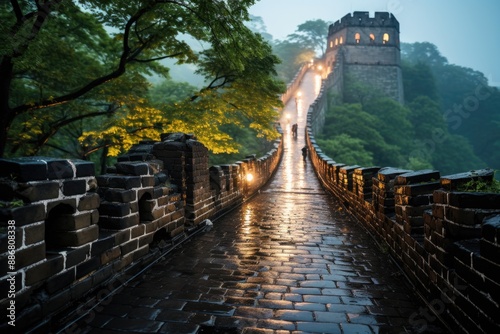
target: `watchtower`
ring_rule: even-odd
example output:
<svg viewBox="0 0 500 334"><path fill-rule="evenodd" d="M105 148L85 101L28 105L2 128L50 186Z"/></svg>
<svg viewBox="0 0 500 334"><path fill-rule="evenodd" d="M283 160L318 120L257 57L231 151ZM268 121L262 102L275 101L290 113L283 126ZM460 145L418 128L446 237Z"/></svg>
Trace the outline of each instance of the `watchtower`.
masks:
<svg viewBox="0 0 500 334"><path fill-rule="evenodd" d="M383 93L399 102L404 104L404 98L400 60L399 22L393 15L387 12L376 12L373 18L366 12L355 12L345 16L340 20L329 26L327 51L324 59L329 72L338 65L342 71L341 76L349 76L368 86L377 88Z"/></svg>

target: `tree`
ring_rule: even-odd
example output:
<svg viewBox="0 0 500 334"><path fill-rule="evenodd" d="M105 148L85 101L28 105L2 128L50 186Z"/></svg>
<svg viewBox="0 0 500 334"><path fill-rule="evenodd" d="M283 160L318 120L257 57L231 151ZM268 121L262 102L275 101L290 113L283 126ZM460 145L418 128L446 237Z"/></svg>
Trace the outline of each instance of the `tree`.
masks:
<svg viewBox="0 0 500 334"><path fill-rule="evenodd" d="M209 84L183 104L185 115L192 106L211 126L213 117L240 117L241 113L254 121L250 124L262 135L276 137L273 127L273 107L281 105L277 97L284 87L273 78L275 65L279 62L262 38L245 27L243 22L248 20L248 7L253 4L253 0L234 1L180 0L144 0L125 3L118 0L83 0L78 2L55 0L49 2L20 0L0 3L1 32L0 85L0 156L4 155L7 142L12 141L15 134L12 130L18 131L32 124L29 120L38 120L53 132L53 124L64 126L67 122L105 116L110 125L118 119L129 120L121 142L128 142L131 138L155 136L163 129L162 124L176 122L175 115L160 112L132 92L136 88L126 86L139 81L138 90L144 88L146 76L153 74L166 75L168 69L158 64L159 60L171 58L181 63L196 64ZM187 42L185 36L190 36L199 41L205 49L197 53ZM72 103L89 106L77 114L65 107ZM209 110L215 98L226 99L217 105L221 110ZM248 105L249 100L259 100L259 110ZM114 98L113 91L120 91L122 100ZM211 127L218 136L223 135L217 128ZM235 94L245 98L234 101ZM221 144L230 143L228 139L217 142ZM198 123L198 127L203 128L207 124ZM210 136L204 134L203 139L210 140ZM112 144L103 143L102 149ZM48 132L39 126L41 133ZM44 120L49 115L52 120Z"/></svg>
<svg viewBox="0 0 500 334"><path fill-rule="evenodd" d="M304 46L304 48L321 51L321 55L320 58L324 56L327 41L328 29L329 23L320 19L315 20L310 20L303 23L299 25L295 33L288 35L288 39L293 42L296 42Z"/></svg>
<svg viewBox="0 0 500 334"><path fill-rule="evenodd" d="M297 73L301 66L305 63L309 62L313 59L315 54L314 50L297 42L293 42L286 40L284 41L276 41L273 45L273 52L281 59L281 63L277 67L277 72L279 77L286 82L291 82L291 81Z"/></svg>

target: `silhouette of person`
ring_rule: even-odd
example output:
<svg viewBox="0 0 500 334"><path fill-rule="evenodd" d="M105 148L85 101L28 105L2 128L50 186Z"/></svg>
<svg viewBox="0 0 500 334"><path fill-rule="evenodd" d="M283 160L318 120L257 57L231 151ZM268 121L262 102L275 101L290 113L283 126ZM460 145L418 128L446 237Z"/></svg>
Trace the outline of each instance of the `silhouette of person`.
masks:
<svg viewBox="0 0 500 334"><path fill-rule="evenodd" d="M302 148L302 152L303 160L305 161L308 154L308 150L307 146L305 146Z"/></svg>
<svg viewBox="0 0 500 334"><path fill-rule="evenodd" d="M292 125L292 133L293 137L297 137L297 130L298 126L296 123Z"/></svg>

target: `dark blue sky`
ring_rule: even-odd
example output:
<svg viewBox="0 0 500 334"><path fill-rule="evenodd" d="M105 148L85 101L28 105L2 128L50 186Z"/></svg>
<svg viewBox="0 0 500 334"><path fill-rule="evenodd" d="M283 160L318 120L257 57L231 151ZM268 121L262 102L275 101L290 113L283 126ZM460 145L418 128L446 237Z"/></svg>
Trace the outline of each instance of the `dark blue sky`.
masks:
<svg viewBox="0 0 500 334"><path fill-rule="evenodd" d="M427 41L435 44L450 63L472 68L483 72L493 86L500 86L500 0L494 0L384 0L260 0L250 10L250 14L262 17L269 33L273 35L274 39L284 39L296 30L297 26L309 20L320 19L330 22L336 21L348 13L355 11L389 11L393 13L400 23L401 41L410 43Z"/></svg>

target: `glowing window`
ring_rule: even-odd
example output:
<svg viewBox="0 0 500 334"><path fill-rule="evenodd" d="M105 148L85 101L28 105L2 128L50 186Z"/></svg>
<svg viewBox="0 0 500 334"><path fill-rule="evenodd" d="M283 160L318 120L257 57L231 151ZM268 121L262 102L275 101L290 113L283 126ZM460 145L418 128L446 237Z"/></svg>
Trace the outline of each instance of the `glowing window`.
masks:
<svg viewBox="0 0 500 334"><path fill-rule="evenodd" d="M341 35L339 42L339 44L343 44L343 38Z"/></svg>
<svg viewBox="0 0 500 334"><path fill-rule="evenodd" d="M333 41L330 41L330 48L334 47L333 46Z"/></svg>
<svg viewBox="0 0 500 334"><path fill-rule="evenodd" d="M374 34L370 34L369 37L370 37L370 41L373 42L375 41L375 35Z"/></svg>
<svg viewBox="0 0 500 334"><path fill-rule="evenodd" d="M359 43L360 41L360 33L356 33L355 36L356 43Z"/></svg>
<svg viewBox="0 0 500 334"><path fill-rule="evenodd" d="M335 41L335 45L338 45L338 38L336 38Z"/></svg>
<svg viewBox="0 0 500 334"><path fill-rule="evenodd" d="M388 33L384 33L383 38L383 42L385 45L388 41L389 43L389 35Z"/></svg>

